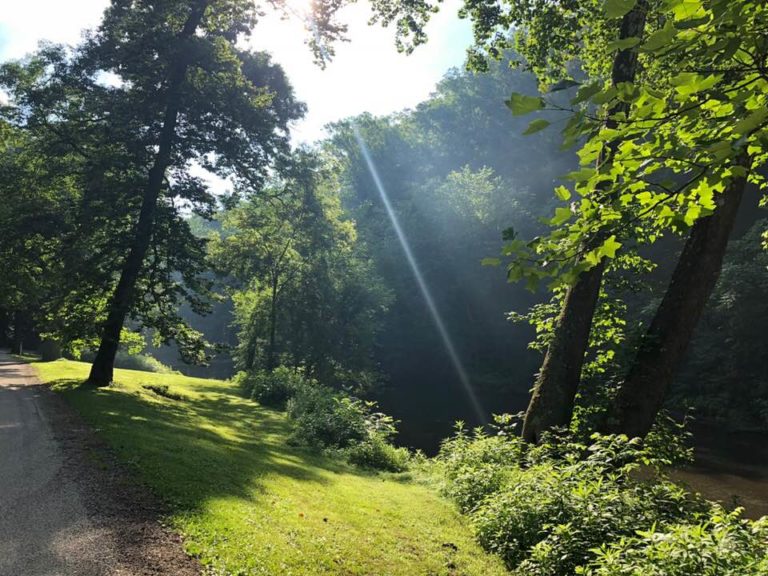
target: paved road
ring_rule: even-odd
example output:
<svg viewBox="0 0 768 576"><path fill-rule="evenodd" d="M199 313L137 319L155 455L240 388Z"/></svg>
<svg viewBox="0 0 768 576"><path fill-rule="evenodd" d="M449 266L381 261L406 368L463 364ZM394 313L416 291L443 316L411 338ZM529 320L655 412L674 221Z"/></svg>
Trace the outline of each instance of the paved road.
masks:
<svg viewBox="0 0 768 576"><path fill-rule="evenodd" d="M65 473L64 465L65 457L53 434L49 419L50 404L46 397L52 393L39 385L31 366L16 361L6 354L0 352L0 576L95 576L109 573L109 569L115 562L112 538L90 520L75 480Z"/></svg>

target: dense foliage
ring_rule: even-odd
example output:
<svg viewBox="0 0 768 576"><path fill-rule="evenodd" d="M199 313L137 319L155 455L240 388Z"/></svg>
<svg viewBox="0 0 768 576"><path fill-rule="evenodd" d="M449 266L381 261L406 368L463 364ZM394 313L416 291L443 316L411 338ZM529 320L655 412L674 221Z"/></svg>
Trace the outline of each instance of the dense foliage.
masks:
<svg viewBox="0 0 768 576"><path fill-rule="evenodd" d="M245 370L273 369L279 364L301 366L313 377L330 386L357 389L371 388L376 378L371 352L381 314L386 310L389 295L378 279L363 244L358 240L355 224L341 208L338 189L332 176L316 157L297 155L296 164L283 180L264 190L257 198L241 201L219 214L222 229L213 236L209 252L212 265L223 277L222 281L233 300L235 323L238 329L238 345L235 356L239 368Z"/></svg>
<svg viewBox="0 0 768 576"><path fill-rule="evenodd" d="M765 520L754 523L739 519L739 513L728 514L717 506L701 501L664 477L662 468L677 459L688 457L685 450L658 450L679 443L675 435L644 441L618 436L594 436L586 443L575 442L569 434L548 434L535 448L517 438L513 417L498 417L494 435L479 429L471 433L462 428L444 443L436 463L444 479L444 491L467 513L479 541L488 550L500 555L515 575L568 576L575 574L714 574L727 567L725 574L759 575L766 562Z"/></svg>
<svg viewBox="0 0 768 576"><path fill-rule="evenodd" d="M291 440L298 445L338 453L357 466L394 472L404 471L409 465L411 454L407 449L393 446L392 441L396 433L396 423L393 418L379 411L375 402L365 401L351 395L322 385L306 374L304 369L279 366L270 371L265 370L238 373L235 380L246 395L264 405L286 410L292 429Z"/></svg>

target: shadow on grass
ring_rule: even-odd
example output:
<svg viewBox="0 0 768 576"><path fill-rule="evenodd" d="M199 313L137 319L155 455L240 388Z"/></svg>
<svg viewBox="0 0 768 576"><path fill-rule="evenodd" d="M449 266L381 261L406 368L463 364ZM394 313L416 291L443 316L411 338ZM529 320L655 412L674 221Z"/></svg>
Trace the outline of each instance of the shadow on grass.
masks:
<svg viewBox="0 0 768 576"><path fill-rule="evenodd" d="M104 389L85 388L80 380L63 379L49 382L53 389L63 394L97 432L116 452L120 459L134 469L141 480L145 482L175 511L192 511L211 498L232 496L255 501L262 492L264 477L277 475L303 482L328 483L327 473L350 472L349 468L342 463L287 444L289 427L284 415L238 398L228 386L207 385L202 395L180 401L151 397L151 392L142 392L120 384Z"/></svg>

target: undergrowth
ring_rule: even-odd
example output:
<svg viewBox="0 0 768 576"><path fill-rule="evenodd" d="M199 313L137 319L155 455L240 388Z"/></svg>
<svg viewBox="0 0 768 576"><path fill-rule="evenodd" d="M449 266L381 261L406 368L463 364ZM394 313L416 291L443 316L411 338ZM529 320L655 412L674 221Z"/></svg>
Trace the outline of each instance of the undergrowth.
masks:
<svg viewBox="0 0 768 576"><path fill-rule="evenodd" d="M768 559L768 520L753 522L741 519L738 511L728 514L718 506L690 494L664 476L664 467L690 456L678 427L662 427L644 443L639 439L595 434L583 443L564 431L547 434L536 447L524 443L516 433L514 416L498 417L491 433L483 429L469 431L459 424L455 435L444 442L434 468L442 479L442 491L454 500L469 519L477 539L485 549L499 555L513 574L521 576L571 576L578 573L593 576L666 576L689 575L765 576Z"/></svg>

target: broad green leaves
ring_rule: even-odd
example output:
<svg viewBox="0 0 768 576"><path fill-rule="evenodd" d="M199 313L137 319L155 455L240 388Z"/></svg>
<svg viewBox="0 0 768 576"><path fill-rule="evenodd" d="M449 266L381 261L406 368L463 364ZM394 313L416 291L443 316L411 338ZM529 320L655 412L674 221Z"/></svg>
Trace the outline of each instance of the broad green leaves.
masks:
<svg viewBox="0 0 768 576"><path fill-rule="evenodd" d="M669 47L669 46L677 36L677 31L671 20L668 20L662 28L652 33L643 44L640 49L641 52L654 52Z"/></svg>
<svg viewBox="0 0 768 576"><path fill-rule="evenodd" d="M683 97L687 97L693 94L711 89L721 81L723 75L704 75L692 72L683 72L672 78L670 82L675 88L677 93Z"/></svg>
<svg viewBox="0 0 768 576"><path fill-rule="evenodd" d="M752 183L765 190L767 181L754 167L768 163L768 80L760 72L764 66L759 55L765 53L765 23L768 19L768 4L754 0L664 0L642 3L646 26L619 39L619 21L639 7L638 0L607 0L565 8L554 2L548 9L526 13L513 2L502 0L514 25L527 30L517 42L547 93L541 97L513 94L506 105L518 116L548 109L547 119L535 119L525 131L532 134L556 123L558 109L569 116L563 124L563 148L578 146L579 168L566 175L570 183L555 190L557 200L571 205L556 207L546 221L551 227L550 232L527 244L516 239L504 253L516 262L510 266L510 278L518 278L530 285L545 279L556 284L571 282L579 272L604 259L614 259L671 232L683 233L716 209L718 196L732 178L747 175ZM613 82L610 62L627 50L636 50L640 71L631 82ZM578 53L587 78L577 84L566 61ZM555 91L578 88L567 105ZM753 170L745 160L745 152L751 160Z"/></svg>
<svg viewBox="0 0 768 576"><path fill-rule="evenodd" d="M555 193L556 197L562 201L568 201L571 197L571 192L564 186L560 186L555 189Z"/></svg>
<svg viewBox="0 0 768 576"><path fill-rule="evenodd" d="M611 51L624 50L632 48L636 46L641 42L640 38L632 37L617 40L607 43L607 49Z"/></svg>
<svg viewBox="0 0 768 576"><path fill-rule="evenodd" d="M621 18L632 10L637 3L637 0L606 0L604 6L605 15L609 18Z"/></svg>
<svg viewBox="0 0 768 576"><path fill-rule="evenodd" d="M536 119L530 123L527 129L522 133L525 135L529 135L540 131L546 128L550 125L550 121L543 119Z"/></svg>
<svg viewBox="0 0 768 576"><path fill-rule="evenodd" d="M543 100L541 97L524 95L519 93L513 93L510 98L505 103L515 116L525 115L543 109L545 105Z"/></svg>
<svg viewBox="0 0 768 576"><path fill-rule="evenodd" d="M604 87L598 82L594 82L583 86L578 90L575 98L571 100L571 104L576 105L585 102L589 100L601 91Z"/></svg>

